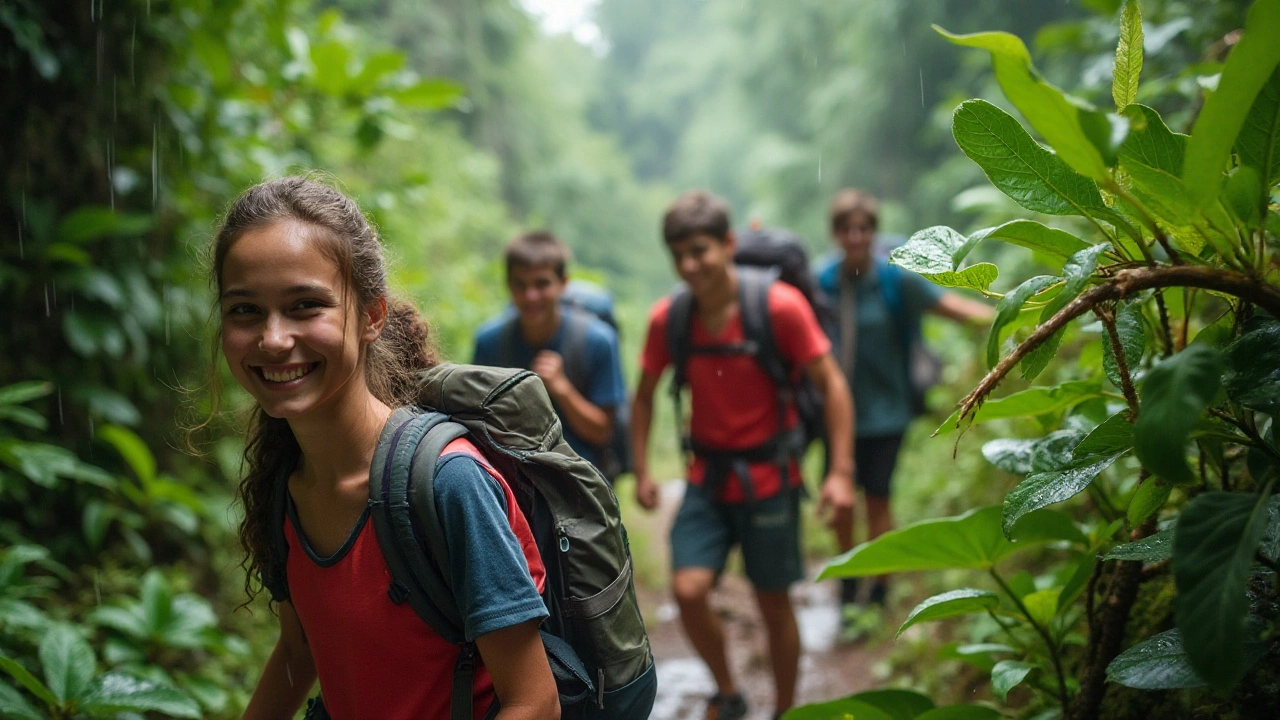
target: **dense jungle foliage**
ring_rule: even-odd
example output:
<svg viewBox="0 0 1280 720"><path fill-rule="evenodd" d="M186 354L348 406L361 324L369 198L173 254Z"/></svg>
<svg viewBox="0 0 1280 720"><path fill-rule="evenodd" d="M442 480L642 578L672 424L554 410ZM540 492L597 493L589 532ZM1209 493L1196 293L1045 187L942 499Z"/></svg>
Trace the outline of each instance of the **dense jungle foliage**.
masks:
<svg viewBox="0 0 1280 720"><path fill-rule="evenodd" d="M921 521L832 563L829 573L942 572L911 577L894 591L910 604L901 641L889 654L885 683L926 692L889 691L795 711L794 717L918 717L934 706L991 697L990 707L935 708L929 717L1247 717L1277 703L1276 1L602 0L594 8L601 46L587 48L564 36L547 36L514 0L9 0L0 5L0 302L10 318L0 347L0 717L237 717L273 642L277 625L263 603L237 610L245 598L232 500L245 399L232 390L209 344L213 305L203 255L219 212L242 189L268 175L325 171L355 197L377 222L395 256L395 285L420 304L445 355L466 360L476 325L507 302L497 255L520 226L550 226L575 248L578 273L605 283L619 296L624 355L630 366L648 305L674 282L656 230L662 206L683 187L706 186L728 197L744 223L749 216L802 231L816 253L826 248L825 203L837 188L855 184L881 195L887 234L912 235L894 260L946 285L998 300L999 317L986 339L950 327L928 326L930 339L949 361L947 383L933 392L936 412L914 429L904 452L896 511ZM954 418L950 405L975 386Z"/></svg>

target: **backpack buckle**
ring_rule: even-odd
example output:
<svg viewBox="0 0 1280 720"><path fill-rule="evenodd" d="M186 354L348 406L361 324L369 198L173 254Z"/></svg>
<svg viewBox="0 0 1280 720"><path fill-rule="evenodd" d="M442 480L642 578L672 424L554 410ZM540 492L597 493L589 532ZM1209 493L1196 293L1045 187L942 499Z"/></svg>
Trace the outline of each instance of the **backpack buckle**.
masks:
<svg viewBox="0 0 1280 720"><path fill-rule="evenodd" d="M409 588L397 580L393 580L388 589L388 596L394 604L399 605L403 603L409 596Z"/></svg>

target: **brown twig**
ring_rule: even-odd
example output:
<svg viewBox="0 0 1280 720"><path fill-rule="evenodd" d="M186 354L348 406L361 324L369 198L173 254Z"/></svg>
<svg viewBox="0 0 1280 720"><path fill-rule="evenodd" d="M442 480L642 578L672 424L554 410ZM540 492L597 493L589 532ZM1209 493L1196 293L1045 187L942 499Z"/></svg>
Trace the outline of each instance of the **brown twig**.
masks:
<svg viewBox="0 0 1280 720"><path fill-rule="evenodd" d="M1156 291L1155 296L1159 317L1165 357L1171 356L1175 351L1173 339L1167 306L1162 292Z"/></svg>
<svg viewBox="0 0 1280 720"><path fill-rule="evenodd" d="M1132 379L1125 351L1118 334L1114 312L1099 307L1094 307L1094 312L1100 319L1106 330L1118 374L1121 380L1121 388L1129 408L1129 422L1136 422L1139 405Z"/></svg>
<svg viewBox="0 0 1280 720"><path fill-rule="evenodd" d="M1198 287L1233 295L1252 302L1280 318L1280 289L1240 272L1200 266L1183 265L1120 270L1113 277L1079 296L1042 324L1009 355L1000 361L960 403L957 426L974 411L986 397L1024 357L1072 320L1104 302L1122 299L1143 290L1175 286Z"/></svg>

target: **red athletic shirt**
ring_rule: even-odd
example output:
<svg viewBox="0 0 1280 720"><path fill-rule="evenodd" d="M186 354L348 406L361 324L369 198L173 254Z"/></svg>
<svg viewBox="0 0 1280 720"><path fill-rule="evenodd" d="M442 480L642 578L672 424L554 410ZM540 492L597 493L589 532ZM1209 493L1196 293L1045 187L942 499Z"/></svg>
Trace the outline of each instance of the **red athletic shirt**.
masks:
<svg viewBox="0 0 1280 720"><path fill-rule="evenodd" d="M317 670L326 709L335 720L376 720L396 718L448 720L454 667L460 649L434 632L406 603L396 605L387 597L391 576L379 546L373 524L367 513L347 552L338 551L335 563L323 567L305 552L291 518L285 521L285 534L290 547L286 570L291 601L301 622ZM474 456L503 489L506 497L507 515L539 593L543 590L545 571L529 527L504 479L484 461L476 447L464 438L453 441L442 455L459 452ZM478 719L488 711L494 699L492 680L479 658L473 684L474 714Z"/></svg>
<svg viewBox="0 0 1280 720"><path fill-rule="evenodd" d="M775 385L752 356L695 354L688 359L687 374L691 397L690 428L694 439L713 448L746 449L767 442L777 431L778 403ZM777 347L789 366L797 372L830 351L830 344L803 295L789 284L774 282L767 295L770 321ZM663 298L653 305L641 361L642 372L657 378L671 362L665 335L670 298ZM745 340L741 316L735 313L717 336L708 332L695 311L692 321L692 345L723 345L740 343ZM759 500L777 493L782 488L778 468L773 462L752 463L750 470L753 492ZM740 480L731 472L719 499L724 502L742 502L746 500ZM705 462L696 457L687 472L690 483L701 484L705 473ZM787 409L788 429L799 420L794 406ZM797 467L792 467L793 486L802 483Z"/></svg>

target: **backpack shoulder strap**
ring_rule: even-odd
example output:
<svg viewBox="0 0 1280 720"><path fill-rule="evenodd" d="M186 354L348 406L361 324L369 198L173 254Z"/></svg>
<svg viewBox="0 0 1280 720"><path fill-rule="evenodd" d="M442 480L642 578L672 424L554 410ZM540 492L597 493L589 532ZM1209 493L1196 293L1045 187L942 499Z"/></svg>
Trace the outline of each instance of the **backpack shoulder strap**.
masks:
<svg viewBox="0 0 1280 720"><path fill-rule="evenodd" d="M879 275L879 285L882 297L898 331L899 341L904 353L908 352L913 340L919 333L919 323L908 316L905 306L902 289L903 279L903 271L900 267L877 257L876 262Z"/></svg>
<svg viewBox="0 0 1280 720"><path fill-rule="evenodd" d="M674 371L672 383L673 391L683 387L687 382L687 363L692 350L692 325L694 305L693 294L687 285L682 284L672 293L667 316L666 329L667 347Z"/></svg>
<svg viewBox="0 0 1280 720"><path fill-rule="evenodd" d="M593 316L575 307L562 307L561 311L562 335L560 347L560 353L563 358L565 373L572 385L585 396L589 388L591 376L588 360L588 337Z"/></svg>
<svg viewBox="0 0 1280 720"><path fill-rule="evenodd" d="M774 273L751 268L738 267L740 309L745 340L755 345L755 357L760 366L779 388L789 384L791 373L776 343L769 313L768 298L770 287L777 281Z"/></svg>
<svg viewBox="0 0 1280 720"><path fill-rule="evenodd" d="M395 412L384 429L371 466L370 490L371 512L378 541L392 576L389 597L397 604L405 602L436 632L452 644L465 644L463 622L450 586L443 537L436 518L431 479L439 453L448 442L466 432L462 426L449 422L447 416L439 413L416 413L410 409L402 409Z"/></svg>

